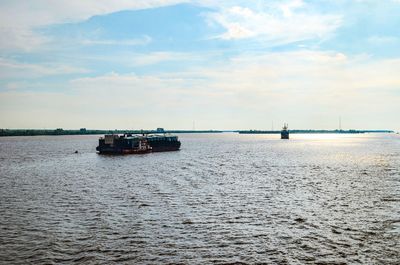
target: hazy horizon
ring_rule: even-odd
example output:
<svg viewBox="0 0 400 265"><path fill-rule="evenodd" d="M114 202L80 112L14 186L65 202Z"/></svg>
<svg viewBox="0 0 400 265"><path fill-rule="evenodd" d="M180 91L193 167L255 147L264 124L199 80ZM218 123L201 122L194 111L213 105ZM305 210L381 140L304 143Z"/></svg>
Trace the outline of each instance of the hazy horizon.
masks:
<svg viewBox="0 0 400 265"><path fill-rule="evenodd" d="M280 129L286 121L292 129L338 129L340 116L342 129L389 130L400 131L400 27L400 0L368 1L303 1L299 0L279 1L181 1L177 0L123 1L28 1L17 0L0 2L0 128L8 129L80 129L153 129L157 128L189 130L237 130L256 129L261 130Z"/></svg>
<svg viewBox="0 0 400 265"><path fill-rule="evenodd" d="M123 131L137 131L141 130L146 131L155 131L159 128L88 128L84 127L76 128L66 128L59 127L55 128L0 128L0 130L39 130L37 131L44 130L55 130L59 129L71 131L84 129L89 130L101 130L108 131L106 130L114 131L112 130ZM167 131L214 131L230 132L241 131L251 130L260 131L279 131L283 128L265 128L257 129L253 128L239 129L220 129L216 128L200 129L195 128L190 129L180 128L161 128ZM355 130L364 131L391 131L396 132L395 130L384 128L367 129L359 128L351 128L349 129L340 129L343 131ZM330 131L341 130L337 128L328 129L312 128L290 128L288 129L293 131L298 130L308 130L317 131L321 130Z"/></svg>

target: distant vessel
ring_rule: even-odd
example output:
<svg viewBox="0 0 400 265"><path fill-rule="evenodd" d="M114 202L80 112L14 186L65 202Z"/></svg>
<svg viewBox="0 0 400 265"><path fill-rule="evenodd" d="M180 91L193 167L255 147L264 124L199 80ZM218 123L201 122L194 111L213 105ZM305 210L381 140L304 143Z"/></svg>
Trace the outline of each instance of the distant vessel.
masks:
<svg viewBox="0 0 400 265"><path fill-rule="evenodd" d="M285 123L281 131L281 139L289 139L289 135L288 124Z"/></svg>
<svg viewBox="0 0 400 265"><path fill-rule="evenodd" d="M174 151L179 150L181 144L177 136L168 135L166 134L162 135L158 134L146 134L138 135L126 134L122 135L114 134L110 134L104 136L99 139L99 146L95 149L101 154L140 154L144 153L153 152Z"/></svg>

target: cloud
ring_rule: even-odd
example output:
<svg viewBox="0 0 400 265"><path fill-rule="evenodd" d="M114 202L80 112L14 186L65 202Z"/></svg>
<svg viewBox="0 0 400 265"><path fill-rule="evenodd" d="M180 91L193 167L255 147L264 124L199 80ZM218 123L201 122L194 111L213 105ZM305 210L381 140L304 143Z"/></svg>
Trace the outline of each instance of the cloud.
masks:
<svg viewBox="0 0 400 265"><path fill-rule="evenodd" d="M284 97L290 95L291 97L297 93L315 98L331 101L332 96L339 94L345 97L361 93L373 93L376 87L375 93L379 94L384 91L396 92L400 85L396 72L400 70L400 59L388 59L374 60L366 56L355 56L349 57L342 53L322 51L301 50L297 51L268 53L258 53L251 55L241 55L231 58L229 63L192 72L185 73L211 80L210 85L215 88L231 92L237 92L269 94L280 94Z"/></svg>
<svg viewBox="0 0 400 265"><path fill-rule="evenodd" d="M182 0L141 0L137 1L123 0L115 1L97 0L80 1L76 0L66 1L58 1L55 5L54 1L46 0L29 1L25 0L16 0L14 1L1 1L0 6L0 35L0 50L9 51L17 51L32 52L52 42L51 38L42 34L40 29L49 25L82 21L94 16L107 14L123 10L133 10L158 7L180 3L189 2L204 6L208 6L220 10L208 15L209 20L221 25L225 28L226 32L216 37L227 40L261 37L271 45L275 45L310 39L322 39L328 36L341 24L341 16L320 14L307 10L308 5L299 0L285 1L272 1L265 4L260 4L260 8L245 7L246 5L255 6L246 2L244 6L234 4L242 1L222 1L217 3L208 1ZM142 45L142 40L126 40L122 41L110 40L97 40L87 39L82 42L87 45ZM143 43L147 43L150 39L145 39Z"/></svg>
<svg viewBox="0 0 400 265"><path fill-rule="evenodd" d="M99 39L94 40L86 39L80 42L84 45L113 45L130 46L134 46L145 45L151 42L152 40L149 36L145 36L142 38L133 39L125 40L97 40Z"/></svg>
<svg viewBox="0 0 400 265"><path fill-rule="evenodd" d="M84 89L91 88L95 89L100 88L106 88L111 86L114 89L136 88L137 89L136 85L146 83L146 88L151 87L160 87L161 83L164 86L168 82L177 82L181 79L175 78L161 78L150 76L139 76L133 73L125 74L121 74L112 72L107 74L94 77L86 77L74 79L70 81L73 87L79 89L86 88Z"/></svg>
<svg viewBox="0 0 400 265"><path fill-rule="evenodd" d="M279 6L283 13L284 17L289 17L293 15L293 10L297 9L298 8L302 7L305 5L303 1L301 0L293 0L279 5Z"/></svg>
<svg viewBox="0 0 400 265"><path fill-rule="evenodd" d="M224 27L228 31L217 37L227 40L257 37L261 40L266 42L270 45L277 45L284 44L311 39L324 39L334 32L342 23L341 16L315 13L307 10L302 1L293 1L283 4L270 6L264 10L253 10L247 7L235 6L227 8L223 8L220 12L210 14L209 18Z"/></svg>
<svg viewBox="0 0 400 265"><path fill-rule="evenodd" d="M59 1L55 3L51 0L37 0L33 2L28 0L15 0L11 1L2 1L0 4L1 10L0 12L2 25L12 26L10 25L31 26L35 27L58 23L75 22L85 20L96 15L102 15L124 10L128 10L152 8L180 3L186 1L178 0L139 0L135 1L127 0L119 0L111 2L107 0L93 0L81 1L77 0L63 1Z"/></svg>
<svg viewBox="0 0 400 265"><path fill-rule="evenodd" d="M192 61L202 61L206 60L204 55L189 53L171 52L161 51L159 52L153 52L145 54L131 54L127 55L127 59L128 57L130 62L129 64L133 66L140 66L151 65L166 62L180 61L181 63Z"/></svg>
<svg viewBox="0 0 400 265"><path fill-rule="evenodd" d="M122 66L130 69L133 67L137 68L138 67L154 65L164 63L179 63L180 67L186 64L194 64L207 62L207 61L212 59L215 54L211 53L201 53L179 52L161 51L144 53L126 52L124 51L120 53L111 54L113 53L108 54L81 56L80 59L87 61L92 61L96 64L102 63L102 64L106 63L112 65Z"/></svg>
<svg viewBox="0 0 400 265"><path fill-rule="evenodd" d="M400 40L400 38L393 36L387 36L375 35L368 38L368 42L375 45L389 45L398 43Z"/></svg>
<svg viewBox="0 0 400 265"><path fill-rule="evenodd" d="M58 64L53 63L49 64L37 64L16 62L16 61L0 58L0 78L6 79L7 78L26 78L47 76L56 75L63 75L77 73L88 73L89 71L88 69L75 67L74 66Z"/></svg>
<svg viewBox="0 0 400 265"><path fill-rule="evenodd" d="M24 0L14 0L12 1L1 1L0 4L0 49L9 51L20 50L28 52L38 48L47 43L48 39L38 31L41 27L53 24L82 21L96 15L102 15L128 9L132 10L157 7L184 2L183 0L140 0L136 1L126 0L111 1L105 0L88 0L84 1L76 0L64 1L38 0L34 1Z"/></svg>
<svg viewBox="0 0 400 265"><path fill-rule="evenodd" d="M108 105L111 101L119 103L117 108L142 107L153 105L163 105L164 99L172 97L167 95L173 95L181 89L183 80L179 78L168 78L157 76L139 76L133 73L127 74L121 74L113 72L111 73L94 77L88 77L75 79L70 81L71 89L76 93L84 97L94 97L98 103Z"/></svg>
<svg viewBox="0 0 400 265"><path fill-rule="evenodd" d="M6 27L4 25L0 27L0 50L13 51L20 51L29 52L38 49L50 41L50 38L36 33L28 27L20 27L16 26Z"/></svg>
<svg viewBox="0 0 400 265"><path fill-rule="evenodd" d="M134 121L136 128L151 128L159 126L174 128L190 128L193 119L207 129L211 128L232 129L265 128L273 119L276 123L289 122L294 128L336 128L338 115L342 115L346 128L400 128L398 121L400 81L397 76L400 69L400 59L374 59L367 56L350 56L336 52L301 50L301 51L249 54L236 56L227 61L214 62L206 67L193 67L180 72L146 75L115 73L74 79L67 84L70 89L57 95L44 92L32 93L14 90L0 93L0 112L8 114L2 116L0 121L3 126L14 127L34 115L39 115L48 121L47 126L126 128L129 123ZM59 120L52 116L55 112L62 115L66 125L62 125ZM24 100L27 96L33 100L28 104Z"/></svg>

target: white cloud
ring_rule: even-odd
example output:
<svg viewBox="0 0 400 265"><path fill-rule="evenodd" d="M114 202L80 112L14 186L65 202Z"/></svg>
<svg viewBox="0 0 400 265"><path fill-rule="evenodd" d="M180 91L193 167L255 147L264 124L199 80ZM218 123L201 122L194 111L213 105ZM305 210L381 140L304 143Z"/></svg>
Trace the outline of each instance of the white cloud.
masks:
<svg viewBox="0 0 400 265"><path fill-rule="evenodd" d="M133 55L131 60L133 65L139 65L137 66L143 65L147 65L156 64L162 62L174 60L178 60L178 58L182 58L182 55L168 52L153 52L155 53L141 54Z"/></svg>
<svg viewBox="0 0 400 265"><path fill-rule="evenodd" d="M188 0L140 0L136 1L126 0L113 1L103 0L90 0L82 1L78 0L64 1L39 0L33 1L21 0L0 2L0 50L23 50L28 52L39 48L50 41L47 37L40 34L37 30L41 27L53 24L82 21L96 15L102 15L123 10L132 10L156 7L186 2L190 2L205 6L210 6L221 10L209 16L211 19L226 28L227 32L218 37L224 39L239 39L260 36L272 45L314 38L324 38L334 31L341 23L341 18L337 16L320 14L307 11L307 5L298 0L286 1L275 1L259 4L260 8L249 8L234 4L242 1L223 1L219 2ZM113 44L120 45L136 45L136 40L127 40L123 42L117 42L113 40L89 40L83 41L89 45L109 45ZM244 2L244 4L255 6L250 3Z"/></svg>
<svg viewBox="0 0 400 265"><path fill-rule="evenodd" d="M77 73L88 73L89 70L72 66L66 65L54 64L36 64L16 62L16 61L0 58L0 78L6 79L7 78L22 78L37 77L55 75L59 75Z"/></svg>
<svg viewBox="0 0 400 265"><path fill-rule="evenodd" d="M299 8L303 6L304 6L304 2L301 0L292 0L294 1L287 2L280 5L280 9L282 10L283 14L285 17L289 17L293 15L293 10L297 9L295 8Z"/></svg>
<svg viewBox="0 0 400 265"><path fill-rule="evenodd" d="M151 52L153 53L141 54L131 54L127 55L127 59L128 58L130 62L129 64L133 66L137 66L150 65L164 62L179 61L185 62L192 61L200 61L205 59L204 56L191 53L168 52Z"/></svg>
<svg viewBox="0 0 400 265"><path fill-rule="evenodd" d="M131 88L137 90L137 86L139 83L146 84L146 87L159 87L166 84L171 82L175 84L181 80L178 78L169 78L169 79L150 76L139 76L133 73L127 74L121 74L113 72L104 75L93 77L85 77L72 80L70 82L74 88L81 89L94 88L92 89L115 87L115 89L120 89Z"/></svg>
<svg viewBox="0 0 400 265"><path fill-rule="evenodd" d="M336 15L328 15L315 13L307 11L302 1L294 1L283 4L270 6L264 10L258 10L256 11L246 7L236 6L221 9L221 12L210 14L210 19L222 25L227 31L218 37L224 39L240 39L253 37L257 37L271 45L283 44L310 39L324 39L334 32L341 24L341 17Z"/></svg>
<svg viewBox="0 0 400 265"><path fill-rule="evenodd" d="M181 72L160 74L155 76L141 76L133 74L124 74L112 73L100 76L87 78L81 78L71 81L72 86L77 89L90 89L90 93L100 89L126 89L126 91L151 90L149 94L157 90L172 94L178 91L198 95L202 93L207 96L214 94L235 93L250 93L273 94L278 91L282 92L283 97L292 92L298 92L311 94L320 93L328 100L334 94L342 94L347 95L374 91L368 89L379 88L376 93L384 91L396 91L400 86L400 80L396 77L400 69L400 59L391 59L373 60L366 56L348 57L342 53L304 50L303 51L270 53L236 56L227 63L210 65L206 68L194 68Z"/></svg>
<svg viewBox="0 0 400 265"><path fill-rule="evenodd" d="M132 106L140 107L152 105L159 105L170 95L174 95L183 85L183 80L179 78L166 78L158 76L139 76L133 73L129 74L121 74L113 72L108 74L99 76L74 79L70 82L71 88L78 94L84 97L95 97L97 102L100 103L109 104L109 101L118 102L119 106L123 108L134 107Z"/></svg>
<svg viewBox="0 0 400 265"><path fill-rule="evenodd" d="M151 42L152 40L149 36L145 36L142 38L135 39L121 40L101 40L97 39L93 40L89 39L82 40L81 43L84 45L111 45L130 46L136 46L145 45Z"/></svg>
<svg viewBox="0 0 400 265"><path fill-rule="evenodd" d="M14 0L10 1L3 1L0 3L1 11L0 21L2 25L13 26L13 25L26 26L31 26L35 27L58 23L74 22L84 20L96 15L101 15L128 9L142 9L175 4L175 3L186 2L181 0L138 0L134 1L128 0L118 0L114 1L102 0L90 0L82 1L78 0L60 1L55 2L51 0L37 0L33 1L27 0Z"/></svg>
<svg viewBox="0 0 400 265"><path fill-rule="evenodd" d="M138 67L151 65L168 62L178 62L182 64L196 62L203 62L210 58L208 55L200 54L173 52L161 51L157 52L143 53L137 53L127 52L123 52L114 54L108 54L80 56L77 60L90 61L97 63L115 65L126 67Z"/></svg>
<svg viewBox="0 0 400 265"><path fill-rule="evenodd" d="M400 40L400 38L393 36L386 36L376 35L368 38L368 42L372 43L370 44L380 45L395 44L399 42Z"/></svg>
<svg viewBox="0 0 400 265"><path fill-rule="evenodd" d="M28 27L14 26L8 27L4 26L0 26L0 50L4 50L11 51L21 50L27 52L38 49L44 44L49 43L49 38L39 34L34 33L32 29Z"/></svg>
<svg viewBox="0 0 400 265"><path fill-rule="evenodd" d="M366 56L351 57L335 52L328 52L303 50L294 52L264 53L237 56L229 61L215 62L203 68L192 68L181 72L150 75L112 73L105 75L75 79L68 84L70 90L56 95L43 92L31 93L14 90L0 93L0 111L7 114L0 117L0 123L7 127L13 127L38 114L43 118L47 117L47 126L123 128L130 122L140 128L152 128L158 126L173 128L190 128L193 118L206 129L213 128L229 129L266 128L273 119L277 124L285 121L290 123L292 128L336 128L338 115L342 115L347 128L373 129L378 128L400 129L397 115L400 111L400 81L397 76L400 71L400 59L387 59L375 60ZM56 112L64 117L65 125L53 116ZM31 100L29 104L23 99L29 96Z"/></svg>
<svg viewBox="0 0 400 265"><path fill-rule="evenodd" d="M10 1L0 1L0 49L5 50L18 50L31 51L39 47L48 41L46 37L37 32L36 29L44 26L58 23L75 22L84 20L96 15L101 15L128 9L141 9L167 5L183 2L185 0L136 0L138 1L126 0L111 1L105 0L87 0L83 1L79 0L60 1L44 0L37 0L33 1L27 0L14 0Z"/></svg>

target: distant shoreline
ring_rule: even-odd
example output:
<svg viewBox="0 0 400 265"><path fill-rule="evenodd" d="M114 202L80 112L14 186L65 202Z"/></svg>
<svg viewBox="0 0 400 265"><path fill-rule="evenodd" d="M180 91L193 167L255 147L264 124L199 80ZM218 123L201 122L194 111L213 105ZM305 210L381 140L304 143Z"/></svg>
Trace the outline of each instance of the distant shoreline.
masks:
<svg viewBox="0 0 400 265"><path fill-rule="evenodd" d="M70 130L65 130L60 128L58 129L0 129L0 137L9 136L33 136L70 135L86 135L109 134L145 134L176 133L174 134L181 133L221 133L224 131L214 130L167 130L163 131L155 130L92 130L88 129Z"/></svg>
<svg viewBox="0 0 400 265"><path fill-rule="evenodd" d="M313 130L309 129L311 130L290 130L288 131L292 134L354 134L373 133L394 133L394 131L390 130ZM280 134L280 131L272 131L252 130L248 130L246 131L236 131L240 134Z"/></svg>
<svg viewBox="0 0 400 265"><path fill-rule="evenodd" d="M241 134L280 134L280 130L209 130L167 130L163 131L157 130L92 130L88 129L70 130L66 130L59 128L57 129L0 129L0 137L11 136L35 136L68 135L86 135L109 134L137 134L172 133L176 134L185 133L214 133L233 132ZM374 133L395 133L391 130L290 130L290 133L295 134L351 134Z"/></svg>

